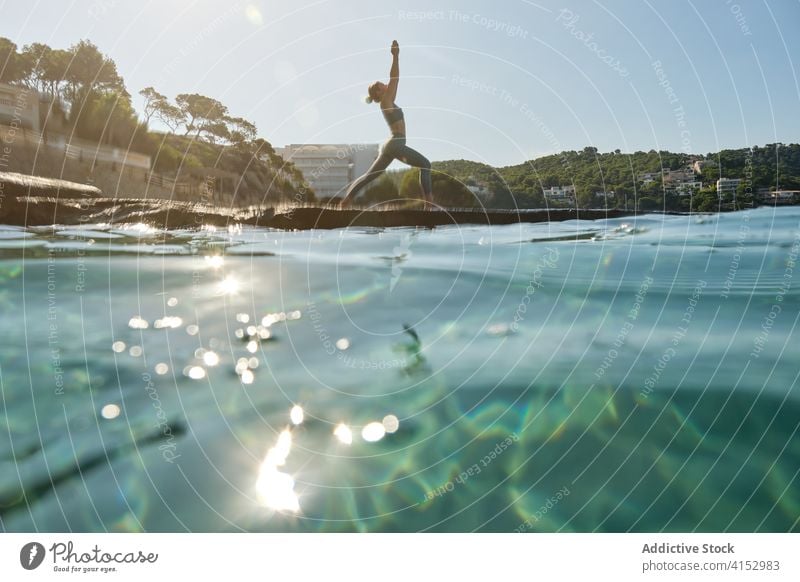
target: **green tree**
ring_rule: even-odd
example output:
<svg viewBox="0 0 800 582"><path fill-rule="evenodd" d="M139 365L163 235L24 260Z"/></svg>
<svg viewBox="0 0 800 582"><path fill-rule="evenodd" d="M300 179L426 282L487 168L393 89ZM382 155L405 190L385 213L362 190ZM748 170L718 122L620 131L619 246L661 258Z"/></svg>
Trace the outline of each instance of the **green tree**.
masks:
<svg viewBox="0 0 800 582"><path fill-rule="evenodd" d="M393 179L385 173L380 178L371 184L364 193L364 201L370 204L392 201L396 201L400 197L397 185Z"/></svg>
<svg viewBox="0 0 800 582"><path fill-rule="evenodd" d="M17 51L17 45L8 38L0 37L0 82L10 83L14 83L21 80L25 77L24 63Z"/></svg>
<svg viewBox="0 0 800 582"><path fill-rule="evenodd" d="M756 191L753 184L744 180L737 188L736 195L733 200L736 210L752 207L755 197Z"/></svg>
<svg viewBox="0 0 800 582"><path fill-rule="evenodd" d="M644 211L659 210L663 208L663 202L657 198L653 196L641 196L638 201L638 210Z"/></svg>
<svg viewBox="0 0 800 582"><path fill-rule="evenodd" d="M139 123L127 92L116 92L108 91L101 93L94 93L86 101L76 122L75 132L83 138L95 140L101 143L127 148L139 128Z"/></svg>
<svg viewBox="0 0 800 582"><path fill-rule="evenodd" d="M462 182L446 173L440 172L433 172L432 181L433 198L435 203L445 207L473 207L478 203L474 195Z"/></svg>
<svg viewBox="0 0 800 582"><path fill-rule="evenodd" d="M158 108L155 112L155 117L161 121L173 134L187 121L185 115L181 109L175 105L165 101L165 102L158 104Z"/></svg>
<svg viewBox="0 0 800 582"><path fill-rule="evenodd" d="M237 117L228 117L224 120L227 125L229 137L227 138L235 145L240 146L254 140L257 136L257 128L254 124L245 119Z"/></svg>
<svg viewBox="0 0 800 582"><path fill-rule="evenodd" d="M148 86L138 92L144 99L143 111L145 124L149 124L151 119L159 110L163 106L168 103L167 97L155 90L152 86Z"/></svg>
<svg viewBox="0 0 800 582"><path fill-rule="evenodd" d="M196 139L201 133L215 127L215 124L223 122L227 115L228 111L224 105L215 99L197 94L179 94L176 98L177 105L186 120L185 124L186 130L184 134L186 136L193 132Z"/></svg>
<svg viewBox="0 0 800 582"><path fill-rule="evenodd" d="M42 92L46 92L48 88L48 84L44 66L46 61L51 57L52 50L48 45L40 43L34 43L24 46L20 53L20 57L25 63L24 67L27 74L24 82L30 87Z"/></svg>
<svg viewBox="0 0 800 582"><path fill-rule="evenodd" d="M223 120L206 123L202 131L206 137L210 142L215 144L219 141L223 142L230 141L231 135L228 126Z"/></svg>
<svg viewBox="0 0 800 582"><path fill-rule="evenodd" d="M596 201L595 192L604 190L603 188L596 184L590 184L586 185L581 185L575 189L577 192L576 197L576 202L579 208L589 208L596 205Z"/></svg>
<svg viewBox="0 0 800 582"><path fill-rule="evenodd" d="M130 96L125 88L122 78L118 75L115 63L111 59L104 56L95 45L88 41L83 40L69 48L69 61L64 72L64 85L61 93L69 105L69 121L74 128L77 135L84 138L97 139L107 143L116 143L116 137L122 130L122 126L135 126L135 119L131 119L133 109L130 105ZM98 128L101 119L106 124L110 123L111 127ZM115 111L117 104L121 107Z"/></svg>
<svg viewBox="0 0 800 582"><path fill-rule="evenodd" d="M41 82L45 92L54 97L63 96L63 87L65 83L66 72L70 62L70 51L59 49L50 49L43 52L39 61L39 67L41 78Z"/></svg>
<svg viewBox="0 0 800 582"><path fill-rule="evenodd" d="M417 200L422 199L422 194L419 179L419 169L414 168L406 171L403 175L399 191L399 197Z"/></svg>
<svg viewBox="0 0 800 582"><path fill-rule="evenodd" d="M715 189L706 188L708 189L701 189L694 197L692 201L693 209L700 212L715 212L720 210L720 201Z"/></svg>
<svg viewBox="0 0 800 582"><path fill-rule="evenodd" d="M511 209L517 208L518 205L507 184L497 171L493 171L486 180L487 187L491 194L491 199L494 207L498 208Z"/></svg>
<svg viewBox="0 0 800 582"><path fill-rule="evenodd" d="M106 90L120 92L125 91L123 79L119 76L114 61L103 55L95 45L86 40L82 40L68 50L70 59L64 75L67 86L67 95L74 108L79 102L90 98L93 92Z"/></svg>

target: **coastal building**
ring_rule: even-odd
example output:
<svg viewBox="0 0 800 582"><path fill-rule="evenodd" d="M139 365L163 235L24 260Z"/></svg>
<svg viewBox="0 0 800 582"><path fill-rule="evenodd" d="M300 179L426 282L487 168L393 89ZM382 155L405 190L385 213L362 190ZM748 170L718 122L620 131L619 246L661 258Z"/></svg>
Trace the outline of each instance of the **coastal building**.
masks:
<svg viewBox="0 0 800 582"><path fill-rule="evenodd" d="M741 179L719 178L716 183L716 188L718 196L722 196L728 194L735 194L737 189L743 180Z"/></svg>
<svg viewBox="0 0 800 582"><path fill-rule="evenodd" d="M378 155L378 144L291 144L281 148L276 148L276 152L286 160L292 162L302 173L305 179L320 199L341 197L349 184L368 169Z"/></svg>
<svg viewBox="0 0 800 582"><path fill-rule="evenodd" d="M554 186L550 188L544 188L543 193L546 201L550 203L575 203L575 189L574 185L567 185L565 186Z"/></svg>
<svg viewBox="0 0 800 582"><path fill-rule="evenodd" d="M663 174L663 182L665 186L682 184L696 181L694 170L690 167L674 170L666 170Z"/></svg>
<svg viewBox="0 0 800 582"><path fill-rule="evenodd" d="M773 204L793 204L798 201L800 201L800 190L777 190L767 192L766 194L761 196L762 202Z"/></svg>
<svg viewBox="0 0 800 582"><path fill-rule="evenodd" d="M37 92L25 87L21 87L0 83L0 124L16 129L20 128L38 131L40 127L39 104L39 96Z"/></svg>
<svg viewBox="0 0 800 582"><path fill-rule="evenodd" d="M702 187L702 183L696 179L694 168L688 166L675 170L666 170L663 174L663 183L665 192L669 192L674 193L680 196L688 196L696 192Z"/></svg>

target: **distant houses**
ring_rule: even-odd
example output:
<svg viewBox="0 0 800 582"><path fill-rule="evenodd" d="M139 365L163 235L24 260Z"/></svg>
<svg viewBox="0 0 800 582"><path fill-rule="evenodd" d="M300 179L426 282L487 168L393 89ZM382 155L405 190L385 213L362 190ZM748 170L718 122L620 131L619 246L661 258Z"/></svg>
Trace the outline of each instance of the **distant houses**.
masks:
<svg viewBox="0 0 800 582"><path fill-rule="evenodd" d="M555 186L543 189L544 197L546 202L559 205L563 204L574 205L576 198L576 191L574 185L566 185L564 186Z"/></svg>
<svg viewBox="0 0 800 582"><path fill-rule="evenodd" d="M639 200L658 199L662 194L677 196L684 200L679 203L681 208L688 208L691 203L688 199L699 194L706 195L715 191L720 201L733 197L735 201L727 203L736 205L736 195L740 188L747 181L742 178L721 177L715 182L707 182L704 187L702 179L703 168L713 161L695 157L689 159L685 166L675 169L664 169L658 172L640 172L635 177L640 188L632 192L622 192L618 193L613 190L596 190L584 191L582 185L559 185L541 188L547 206L576 206L578 201L577 193L581 195L581 203L585 204L610 207L624 204L626 208L630 195L638 208ZM751 196L754 203L774 204L800 204L800 190L788 190L759 188L758 193ZM748 204L751 200L750 196L746 196ZM588 200L583 197L590 193Z"/></svg>
<svg viewBox="0 0 800 582"><path fill-rule="evenodd" d="M663 176L663 182L665 191L674 193L680 196L690 196L698 191L702 188L702 182L697 179L693 166L688 166L684 168L676 170L667 170Z"/></svg>
<svg viewBox="0 0 800 582"><path fill-rule="evenodd" d="M660 178L664 193L682 196L690 196L697 193L704 187L700 177L703 169L707 164L709 160L695 159L685 167L674 170L664 170L660 172L650 172L638 174L638 181L642 186L647 186L657 182ZM715 184L709 184L709 188L715 186L718 197L722 198L728 195L735 195L739 187L744 181L744 179L720 177Z"/></svg>
<svg viewBox="0 0 800 582"><path fill-rule="evenodd" d="M719 197L723 197L724 195L729 194L735 195L738 188L743 181L742 179L724 178L719 178L716 183L716 190Z"/></svg>
<svg viewBox="0 0 800 582"><path fill-rule="evenodd" d="M800 202L800 190L779 190L771 191L768 189L759 189L759 198L762 203L779 205L784 204L794 204Z"/></svg>
<svg viewBox="0 0 800 582"><path fill-rule="evenodd" d="M690 166L675 170L667 170L663 172L663 180L664 184L680 184L689 182L693 182L696 180L694 171Z"/></svg>
<svg viewBox="0 0 800 582"><path fill-rule="evenodd" d="M638 181L642 186L649 186L655 183L660 179L665 193L669 193L676 194L680 196L689 196L699 191L702 187L702 182L696 177L696 171L697 161L693 164L680 169L672 170L667 169L660 172L648 172L639 174Z"/></svg>

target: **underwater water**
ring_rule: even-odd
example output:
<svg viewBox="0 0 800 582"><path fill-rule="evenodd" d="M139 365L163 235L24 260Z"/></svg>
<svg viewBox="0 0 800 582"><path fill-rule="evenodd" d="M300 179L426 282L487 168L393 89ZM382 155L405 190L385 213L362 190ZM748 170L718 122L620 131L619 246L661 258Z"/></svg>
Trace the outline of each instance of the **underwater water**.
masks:
<svg viewBox="0 0 800 582"><path fill-rule="evenodd" d="M765 208L717 215L663 216L537 224L284 232L252 226L161 231L144 226L0 227L0 527L5 531L797 531L800 514L800 418L798 318L800 314L800 208Z"/></svg>

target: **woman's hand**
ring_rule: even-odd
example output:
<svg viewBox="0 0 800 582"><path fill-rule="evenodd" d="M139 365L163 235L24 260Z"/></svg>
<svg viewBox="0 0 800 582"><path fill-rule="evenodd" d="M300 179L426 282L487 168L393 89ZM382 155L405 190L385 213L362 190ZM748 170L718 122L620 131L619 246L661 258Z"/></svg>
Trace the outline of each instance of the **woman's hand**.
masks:
<svg viewBox="0 0 800 582"><path fill-rule="evenodd" d="M391 53L394 57L399 55L399 45L397 41L393 40L391 47Z"/></svg>

